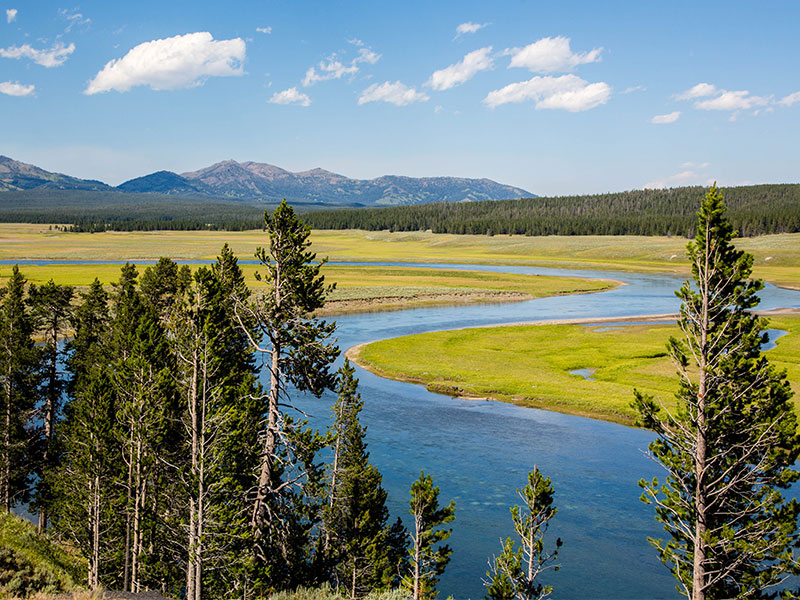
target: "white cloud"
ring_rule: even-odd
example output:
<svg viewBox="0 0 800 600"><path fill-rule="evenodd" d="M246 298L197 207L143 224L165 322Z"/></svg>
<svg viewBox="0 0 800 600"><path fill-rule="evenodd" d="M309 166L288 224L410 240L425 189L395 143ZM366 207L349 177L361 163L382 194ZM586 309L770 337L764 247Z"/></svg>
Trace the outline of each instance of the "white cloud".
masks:
<svg viewBox="0 0 800 600"><path fill-rule="evenodd" d="M766 97L755 96L751 96L747 90L733 91L720 90L721 94L714 98L703 100L699 100L694 104L695 108L703 110L710 110L731 111L746 110L758 106L764 106L770 103L770 99Z"/></svg>
<svg viewBox="0 0 800 600"><path fill-rule="evenodd" d="M6 9L6 13L7 23L11 23L16 20L16 17L18 13L18 10L14 8L10 9Z"/></svg>
<svg viewBox="0 0 800 600"><path fill-rule="evenodd" d="M361 70L358 65L362 63L375 64L381 57L381 55L365 47L359 48L357 56L348 63L344 63L337 59L337 55L333 54L325 60L319 62L317 66L313 66L308 69L302 82L303 87L307 87L321 81L326 81L336 79L340 79L346 76L353 76ZM360 42L360 40L351 40L351 44L354 41Z"/></svg>
<svg viewBox="0 0 800 600"><path fill-rule="evenodd" d="M91 24L91 19L83 17L83 14L76 12L78 11L71 12L66 9L60 9L59 13L63 18L67 20L68 24L65 30L68 34L75 26L83 26Z"/></svg>
<svg viewBox="0 0 800 600"><path fill-rule="evenodd" d="M462 35L467 34L475 33L489 25L489 23L480 24L469 22L464 22L466 23L459 24L456 29L456 38Z"/></svg>
<svg viewBox="0 0 800 600"><path fill-rule="evenodd" d="M147 85L154 90L173 90L201 85L205 78L215 76L238 76L244 74L242 64L245 58L246 44L241 38L215 41L209 32L198 32L143 43L136 46L123 57L108 62L89 84L84 93L88 95L114 90L125 92L136 86Z"/></svg>
<svg viewBox="0 0 800 600"><path fill-rule="evenodd" d="M490 55L493 47L489 46L469 53L459 62L440 70L434 72L426 84L439 91L446 90L463 83L475 76L479 72L485 70L492 69L494 65L493 59Z"/></svg>
<svg viewBox="0 0 800 600"><path fill-rule="evenodd" d="M693 185L703 185L713 181L705 173L698 172L707 169L711 164L707 162L699 163L685 162L681 166L684 170L656 181L652 181L642 186L647 189L657 189L680 186Z"/></svg>
<svg viewBox="0 0 800 600"><path fill-rule="evenodd" d="M715 95L718 91L714 85L706 83L699 83L682 93L675 96L676 99L683 100L687 100L710 96Z"/></svg>
<svg viewBox="0 0 800 600"><path fill-rule="evenodd" d="M257 32L267 34L271 34L272 32L272 28L271 26L267 26L265 27L257 27L256 30Z"/></svg>
<svg viewBox="0 0 800 600"><path fill-rule="evenodd" d="M580 65L599 61L601 57L602 47L583 53L573 53L570 48L570 38L560 36L553 38L543 38L523 48L514 48L507 51L512 57L509 67L520 67L527 68L532 72L543 73L570 72Z"/></svg>
<svg viewBox="0 0 800 600"><path fill-rule="evenodd" d="M781 99L778 103L785 106L791 106L796 103L800 102L800 91L798 91L786 96Z"/></svg>
<svg viewBox="0 0 800 600"><path fill-rule="evenodd" d="M619 93L624 95L629 94L634 92L645 91L646 91L647 88L641 85L636 85L638 86L632 86L627 88L621 92Z"/></svg>
<svg viewBox="0 0 800 600"><path fill-rule="evenodd" d="M439 105L438 105L434 108L434 112L437 114L443 111L443 106Z"/></svg>
<svg viewBox="0 0 800 600"><path fill-rule="evenodd" d="M679 110L674 112L662 115L656 115L651 119L651 123L656 124L668 124L673 123L679 119L681 113Z"/></svg>
<svg viewBox="0 0 800 600"><path fill-rule="evenodd" d="M429 96L405 85L399 81L392 83L388 81L382 84L374 84L365 89L361 94L358 100L359 105L371 102L385 102L394 104L398 106L405 106L414 102L423 102L429 100Z"/></svg>
<svg viewBox="0 0 800 600"><path fill-rule="evenodd" d="M311 100L307 94L299 92L296 87L293 87L276 93L267 101L276 104L297 104L304 107L310 106Z"/></svg>
<svg viewBox="0 0 800 600"><path fill-rule="evenodd" d="M7 82L0 82L0 93L11 96L15 96L19 97L26 96L33 94L35 90L35 85L24 85L17 82L5 81Z"/></svg>
<svg viewBox="0 0 800 600"><path fill-rule="evenodd" d="M364 42L361 40L357 38L353 38L349 40L348 39L348 43L355 46L359 47L364 46Z"/></svg>
<svg viewBox="0 0 800 600"><path fill-rule="evenodd" d="M536 76L527 81L511 84L489 93L483 101L488 106L492 108L507 103L517 103L531 100L536 103L536 109L560 109L572 112L584 111L606 103L610 97L611 89L609 85L603 82L591 83L571 74L558 77L546 76Z"/></svg>
<svg viewBox="0 0 800 600"><path fill-rule="evenodd" d="M20 46L11 46L7 48L0 48L0 57L16 59L24 58L28 58L40 65L48 68L62 65L75 49L75 45L71 43L69 46L64 46L63 43L58 42L50 50L37 50L27 44Z"/></svg>

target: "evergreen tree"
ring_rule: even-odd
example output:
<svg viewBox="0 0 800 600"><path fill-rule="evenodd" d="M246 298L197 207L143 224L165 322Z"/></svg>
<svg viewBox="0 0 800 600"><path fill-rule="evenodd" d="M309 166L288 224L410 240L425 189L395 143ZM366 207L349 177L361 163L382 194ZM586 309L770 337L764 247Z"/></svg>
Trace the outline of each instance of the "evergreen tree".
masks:
<svg viewBox="0 0 800 600"><path fill-rule="evenodd" d="M343 367L339 370L338 397L334 407L334 422L333 426L334 454L329 492L329 500L324 519L326 550L333 555L335 579L338 585L345 588L351 600L363 597L373 590L386 588L395 583L400 571L400 562L405 550L405 532L399 520L392 527L388 523L387 494L381 485L382 476L370 462L365 440L366 428L361 426L357 418L364 404L357 390L358 380L354 378L354 369L346 359Z"/></svg>
<svg viewBox="0 0 800 600"><path fill-rule="evenodd" d="M117 521L114 501L117 496L114 477L119 471L120 456L115 431L117 421L115 400L109 368L109 322L108 295L96 278L71 319L74 337L68 344L68 368L72 375L68 388L68 401L64 408L64 419L56 428L61 454L54 480L53 526L59 535L78 548L88 560L88 585L95 590L103 583L109 586L116 582L112 576L114 548L121 540L113 526Z"/></svg>
<svg viewBox="0 0 800 600"><path fill-rule="evenodd" d="M66 383L58 367L62 354L59 344L62 339L71 314L71 303L74 291L71 286L57 285L51 280L40 288L32 284L29 289L29 298L36 329L44 334L44 346L42 350L42 373L44 381L44 402L40 412L43 425L43 433L41 457L37 471L39 478L34 506L38 511L38 533L43 533L47 527L47 507L51 500L49 490L51 482L51 472L57 460L54 434L56 421L61 405L61 399Z"/></svg>
<svg viewBox="0 0 800 600"><path fill-rule="evenodd" d="M13 505L27 500L30 492L30 476L37 459L36 455L39 432L34 425L33 412L38 394L40 353L32 340L33 326L31 316L25 304L25 281L16 264L5 288L0 289L0 412L0 510L10 511Z"/></svg>
<svg viewBox="0 0 800 600"><path fill-rule="evenodd" d="M455 502L451 501L447 507L440 507L438 499L439 488L434 486L432 477L421 472L420 476L411 486L410 512L414 522L414 528L411 534L411 547L409 552L410 572L402 580L403 587L412 594L412 600L434 599L438 594L436 587L439 578L444 571L452 553L452 549L447 545L434 547L449 538L453 529L442 529L441 526L453 521L455 517Z"/></svg>
<svg viewBox="0 0 800 600"><path fill-rule="evenodd" d="M265 274L256 276L268 286L266 292L253 303L238 302L237 315L244 329L254 326L255 334L250 334L251 345L264 355L269 374L269 387L263 412L266 422L263 432L259 476L252 503L251 522L259 571L269 586L290 587L303 582L303 572L310 555L309 536L319 514L313 503L322 485L322 471L315 462L315 453L325 445L322 437L306 429L304 421L297 421L280 409L282 404L291 405L289 387L319 396L324 390L332 387L335 379L328 367L339 353L331 339L335 326L313 317L313 312L323 306L328 289L320 272L321 264L310 250L310 229L298 220L292 208L284 200L271 216L265 213L265 223L269 238L269 248L257 248L256 256L265 268Z"/></svg>
<svg viewBox="0 0 800 600"><path fill-rule="evenodd" d="M771 598L771 588L799 569L791 551L800 545L797 524L800 506L796 500L787 501L781 493L800 477L792 468L800 451L795 413L790 402L791 392L784 373L775 370L760 351L767 322L750 311L758 304L757 294L763 284L750 278L753 258L732 245L735 234L725 215L725 204L717 187L711 187L700 207L695 240L687 246L694 281L685 283L677 293L682 302L679 322L681 337L671 339L668 348L680 376L679 409L673 413L662 409L654 399L637 393L635 402L643 424L654 430L659 437L650 445L650 453L668 471L664 483L642 481L643 501L655 503L657 515L671 539L651 541L678 581L679 590L688 598Z"/></svg>
<svg viewBox="0 0 800 600"><path fill-rule="evenodd" d="M502 554L490 561L490 569L487 573L488 580L484 581L487 591L487 597L491 600L539 600L552 594L552 586L542 584L536 579L542 572L550 568L558 571L558 566L550 564L557 556L562 543L560 539L556 539L556 549L545 553L543 539L548 528L550 519L558 512L553 505L553 487L549 478L544 477L537 467L528 474L528 484L517 492L523 503L523 509L516 505L510 508L515 531L520 539L520 547L515 550L513 538L507 538L504 544Z"/></svg>

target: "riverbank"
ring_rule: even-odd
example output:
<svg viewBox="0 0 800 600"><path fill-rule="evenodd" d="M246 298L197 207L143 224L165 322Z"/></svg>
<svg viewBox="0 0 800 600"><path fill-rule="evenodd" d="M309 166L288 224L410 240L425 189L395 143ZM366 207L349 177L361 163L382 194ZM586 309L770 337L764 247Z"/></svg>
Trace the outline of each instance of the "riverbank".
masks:
<svg viewBox="0 0 800 600"><path fill-rule="evenodd" d="M662 314L616 318L548 321L511 325L460 329L407 336L357 345L347 350L346 356L356 364L382 377L424 385L429 391L470 400L501 401L525 407L537 408L634 426L636 415L631 405L634 388L658 398L667 408L674 409L678 377L665 349L669 337L680 333L673 321L677 315ZM788 332L767 355L776 367L785 369L794 390L800 389L800 316L796 310L770 311L770 327Z"/></svg>

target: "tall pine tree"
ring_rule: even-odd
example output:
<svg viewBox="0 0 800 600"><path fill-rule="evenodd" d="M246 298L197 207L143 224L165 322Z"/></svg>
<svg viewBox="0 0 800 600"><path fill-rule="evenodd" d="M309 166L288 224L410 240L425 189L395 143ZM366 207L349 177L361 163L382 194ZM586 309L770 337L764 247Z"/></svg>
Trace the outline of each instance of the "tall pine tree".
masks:
<svg viewBox="0 0 800 600"><path fill-rule="evenodd" d="M700 206L696 238L687 246L693 278L681 287L680 336L670 340L668 348L679 374L678 411L668 412L652 398L637 393L635 402L642 422L659 436L650 446L650 454L668 471L665 481L642 481L643 500L656 505L656 516L670 536L668 540L650 540L679 583L677 588L688 598L767 598L788 575L799 571L792 550L800 545L797 524L800 507L796 500L787 501L781 493L800 477L793 467L800 451L796 419L790 399L792 394L783 372L776 371L761 352L767 321L753 313L763 283L750 279L753 257L735 248L732 241L736 234L725 216L726 208L718 188L711 187Z"/></svg>

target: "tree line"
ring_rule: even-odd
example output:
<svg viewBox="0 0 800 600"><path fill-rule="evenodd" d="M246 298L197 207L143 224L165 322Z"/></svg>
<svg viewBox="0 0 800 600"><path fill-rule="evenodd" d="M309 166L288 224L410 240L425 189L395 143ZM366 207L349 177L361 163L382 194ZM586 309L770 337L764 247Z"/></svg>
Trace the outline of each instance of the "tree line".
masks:
<svg viewBox="0 0 800 600"><path fill-rule="evenodd" d="M377 208L322 210L309 213L306 218L314 228L407 231L430 230L435 233L486 235L507 234L535 236L554 235L672 235L690 238L695 235L697 222L696 211L706 191L700 187L682 187L662 190L641 190L595 195L533 198L465 203L436 203L420 205ZM799 232L800 228L800 184L777 184L723 188L732 224L744 236Z"/></svg>
<svg viewBox="0 0 800 600"><path fill-rule="evenodd" d="M347 362L335 373L331 366L339 353L333 339L335 325L314 317L328 290L310 245L308 229L285 202L264 219L270 243L257 251L269 291L261 296L251 295L235 256L225 245L214 264L193 271L165 257L141 273L131 263L122 266L119 279L108 291L97 280L79 296L72 287L54 284L28 285L17 267L0 293L0 503L4 512L24 503L38 516L38 530L71 545L87 560L87 585L137 592L149 589L182 598L259 598L273 591L332 584L354 600L374 591L402 587L415 599L435 598L437 582L453 553L447 544L456 504L441 503L431 475L423 473L410 487L408 529L400 518L391 523L380 473L371 463L359 414L363 406L352 367ZM328 431L314 430L291 402L297 391L319 396L327 389L338 392Z"/></svg>
<svg viewBox="0 0 800 600"><path fill-rule="evenodd" d="M380 472L370 463L357 380L348 361L334 374L334 325L313 316L329 292L309 243L310 230L285 202L264 219L270 242L257 250L267 291L259 297L248 291L236 258L226 245L213 265L192 271L165 258L139 275L134 265L126 264L109 294L97 280L75 303L73 288L58 285L28 286L16 267L0 296L0 502L5 512L24 501L38 514L39 529L76 547L88 561L88 584L137 591L155 589L180 598L259 598L274 591L331 584L352 600L378 590L402 587L413 600L436 598L437 582L454 552L447 544L456 504L442 504L430 473L411 483L408 520L390 521ZM767 320L752 314L762 282L750 279L753 257L736 249L721 193L713 186L703 199L688 252L693 278L681 287L680 335L669 340L668 351L678 371L678 411L667 410L658 399L634 393L640 424L656 433L648 453L665 468L666 478L640 482L643 501L652 504L668 538L649 540L676 579L678 591L688 599L797 597L789 577L800 575L799 502L783 495L800 477L794 466L800 454L800 442L786 374L773 368L761 351ZM535 466L510 513L515 534L490 561L484 582L488 600L542 599L553 591L539 576L556 565L562 541L547 547L545 535L556 510L552 482ZM295 390L319 396L328 388L337 391L329 429L316 431L291 404Z"/></svg>

